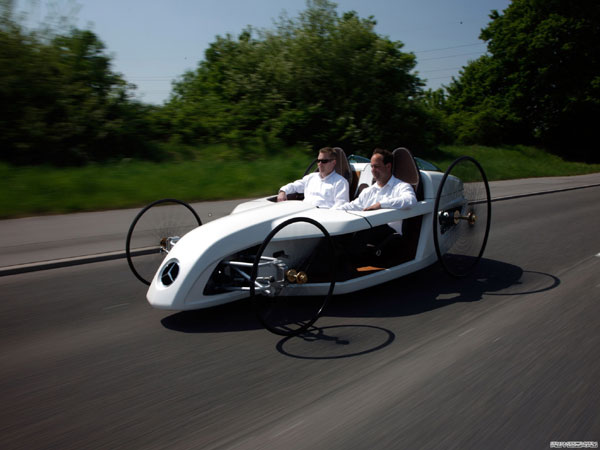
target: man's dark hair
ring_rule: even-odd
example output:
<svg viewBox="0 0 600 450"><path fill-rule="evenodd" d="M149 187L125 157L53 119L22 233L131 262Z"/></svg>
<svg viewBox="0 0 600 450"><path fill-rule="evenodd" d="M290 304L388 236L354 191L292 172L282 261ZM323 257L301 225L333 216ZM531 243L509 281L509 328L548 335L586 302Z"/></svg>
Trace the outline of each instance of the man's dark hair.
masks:
<svg viewBox="0 0 600 450"><path fill-rule="evenodd" d="M337 154L335 149L331 147L324 147L319 150L319 153L323 153L327 155L332 159L336 159Z"/></svg>
<svg viewBox="0 0 600 450"><path fill-rule="evenodd" d="M384 155L383 156L383 161L385 165L389 164L393 164L393 154L389 150L380 148L377 148L373 151L373 155L378 154Z"/></svg>

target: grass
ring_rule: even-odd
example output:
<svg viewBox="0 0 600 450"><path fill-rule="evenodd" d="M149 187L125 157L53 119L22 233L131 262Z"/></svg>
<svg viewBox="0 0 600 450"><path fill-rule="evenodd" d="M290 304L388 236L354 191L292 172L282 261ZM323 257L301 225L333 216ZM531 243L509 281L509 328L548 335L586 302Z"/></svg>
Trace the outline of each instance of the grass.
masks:
<svg viewBox="0 0 600 450"><path fill-rule="evenodd" d="M312 157L298 152L282 156L245 161L210 159L163 163L130 160L112 164L87 166L79 168L31 167L16 167L0 164L0 218L4 218L53 213L63 213L122 208L143 205L159 198L176 198L188 201L256 197L270 194L279 186L299 177L310 162Z"/></svg>
<svg viewBox="0 0 600 450"><path fill-rule="evenodd" d="M600 164L590 164L566 161L555 155L550 154L534 147L522 146L515 146L495 148L482 146L444 146L430 159L444 171L453 160L463 155L473 156L483 167L489 180L500 180L526 178L577 175L600 172Z"/></svg>
<svg viewBox="0 0 600 450"><path fill-rule="evenodd" d="M197 201L257 197L273 193L282 185L301 176L313 157L300 149L288 149L276 156L257 155L254 160L240 160L224 153L222 148L216 149L207 148L195 153L186 154L186 159L164 163L127 160L112 164L92 165L76 168L34 167L15 167L0 163L0 218L99 210L141 206L159 198L173 197L187 201ZM474 146L443 146L436 152L424 157L444 170L455 158L466 154L474 157L482 164L490 180L582 174L600 172L600 164L593 165L566 161L535 148L520 146L501 148Z"/></svg>

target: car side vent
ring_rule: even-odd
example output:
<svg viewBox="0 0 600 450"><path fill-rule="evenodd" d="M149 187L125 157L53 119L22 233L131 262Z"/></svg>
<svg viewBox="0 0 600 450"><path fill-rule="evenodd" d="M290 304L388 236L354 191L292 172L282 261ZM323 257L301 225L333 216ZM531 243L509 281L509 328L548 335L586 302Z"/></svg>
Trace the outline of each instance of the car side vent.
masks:
<svg viewBox="0 0 600 450"><path fill-rule="evenodd" d="M166 286L170 286L176 279L179 273L179 265L176 261L172 261L165 266L162 272L160 277L162 284Z"/></svg>

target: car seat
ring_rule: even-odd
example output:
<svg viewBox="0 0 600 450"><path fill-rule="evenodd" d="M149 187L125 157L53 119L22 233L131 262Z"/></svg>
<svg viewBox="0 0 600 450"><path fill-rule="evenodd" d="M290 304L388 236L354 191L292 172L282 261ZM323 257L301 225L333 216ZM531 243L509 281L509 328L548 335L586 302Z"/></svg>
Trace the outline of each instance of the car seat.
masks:
<svg viewBox="0 0 600 450"><path fill-rule="evenodd" d="M413 188L418 201L423 200L423 190L420 173L412 153L407 148L401 147L395 149L393 152L393 168L392 172L395 177L411 185Z"/></svg>
<svg viewBox="0 0 600 450"><path fill-rule="evenodd" d="M351 189L354 179L354 173L351 169L348 159L343 149L339 147L334 147L333 149L336 155L336 164L335 168L336 172L342 176L348 181L350 187Z"/></svg>

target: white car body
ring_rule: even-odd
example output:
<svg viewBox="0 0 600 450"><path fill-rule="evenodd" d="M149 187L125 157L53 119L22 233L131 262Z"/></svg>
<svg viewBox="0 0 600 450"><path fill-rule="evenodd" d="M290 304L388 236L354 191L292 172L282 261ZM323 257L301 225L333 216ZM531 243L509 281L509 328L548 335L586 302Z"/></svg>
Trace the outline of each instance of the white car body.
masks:
<svg viewBox="0 0 600 450"><path fill-rule="evenodd" d="M264 198L247 202L240 205L229 215L197 227L179 239L167 255L153 278L147 294L148 301L155 308L170 310L188 310L206 308L238 300L249 296L249 289L236 289L220 292L207 292L207 286L217 267L237 252L260 245L268 234L277 226L288 219L296 217L304 217L315 220L323 226L332 237L348 234L391 222L421 216L420 230L414 258L398 265L336 282L334 294L344 294L374 286L419 270L437 261L432 234L435 198L443 172L419 170L423 189L421 200L411 208L402 210L346 211L317 208L304 201L273 202L273 198ZM277 239L289 247L311 251L309 244L319 230L309 224L299 222L283 229ZM328 283L309 283L291 286L293 295L321 295L327 293ZM456 188L442 200L445 205L462 203L462 182L453 176L448 182ZM369 164L352 164L353 171L360 176L359 183L371 184L372 178ZM175 279L168 287L160 280L171 262L176 262L180 269ZM445 240L450 240L452 232L440 237L442 248Z"/></svg>

